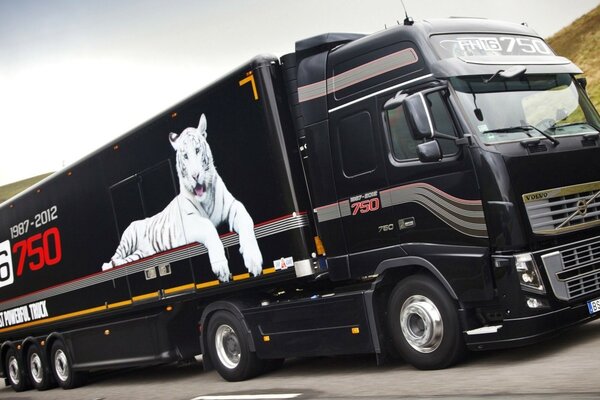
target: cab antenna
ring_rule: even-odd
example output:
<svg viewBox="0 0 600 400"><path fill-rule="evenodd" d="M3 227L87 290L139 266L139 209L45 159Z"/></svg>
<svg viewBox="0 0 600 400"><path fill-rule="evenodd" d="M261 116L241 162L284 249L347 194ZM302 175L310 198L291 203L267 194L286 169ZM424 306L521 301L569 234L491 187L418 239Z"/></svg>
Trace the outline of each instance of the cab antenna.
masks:
<svg viewBox="0 0 600 400"><path fill-rule="evenodd" d="M401 3L403 7L405 14L405 18L403 22L405 26L410 26L414 24L414 20L410 17L408 15L407 10L403 1L404 0L401 0Z"/></svg>

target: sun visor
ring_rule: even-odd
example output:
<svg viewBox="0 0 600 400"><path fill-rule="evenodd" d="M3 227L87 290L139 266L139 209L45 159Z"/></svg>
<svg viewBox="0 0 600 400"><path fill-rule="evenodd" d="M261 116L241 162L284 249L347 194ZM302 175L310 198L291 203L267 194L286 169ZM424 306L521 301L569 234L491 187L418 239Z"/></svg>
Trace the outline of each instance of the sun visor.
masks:
<svg viewBox="0 0 600 400"><path fill-rule="evenodd" d="M527 68L527 74L553 74L558 73L581 74L582 70L566 58L557 56L538 56L534 57L522 56L504 56L500 57L480 56L460 56L462 57L444 59L432 64L431 71L436 78L446 78L460 76L485 75L491 75L495 73L500 69L505 69L517 65L521 65Z"/></svg>
<svg viewBox="0 0 600 400"><path fill-rule="evenodd" d="M436 78L444 78L456 76L483 75L491 75L502 69L517 65L526 66L528 74L565 73L578 74L583 72L567 58L557 56L554 52L541 38L537 37L504 33L459 33L457 34L440 34L431 36L430 41L440 60L432 66L432 72Z"/></svg>

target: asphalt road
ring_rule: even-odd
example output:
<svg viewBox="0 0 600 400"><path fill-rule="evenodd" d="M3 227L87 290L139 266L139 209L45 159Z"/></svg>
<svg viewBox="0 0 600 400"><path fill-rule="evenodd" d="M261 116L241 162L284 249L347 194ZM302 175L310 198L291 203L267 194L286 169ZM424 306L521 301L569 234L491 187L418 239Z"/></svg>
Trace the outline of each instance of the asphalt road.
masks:
<svg viewBox="0 0 600 400"><path fill-rule="evenodd" d="M288 360L281 370L246 382L230 383L223 381L216 372L204 372L201 363L182 366L172 365L94 373L87 386L69 391L56 388L43 392L30 391L16 394L8 387L0 388L0 399L122 400L151 399L212 400L217 396L223 399L280 399L284 398L309 399L446 399L501 399L512 398L541 400L568 399L600 399L600 319L592 323L578 327L540 344L523 348L471 354L465 362L450 369L437 371L419 371L401 362L378 367L373 356L355 356ZM247 397L242 395L260 395L269 396Z"/></svg>

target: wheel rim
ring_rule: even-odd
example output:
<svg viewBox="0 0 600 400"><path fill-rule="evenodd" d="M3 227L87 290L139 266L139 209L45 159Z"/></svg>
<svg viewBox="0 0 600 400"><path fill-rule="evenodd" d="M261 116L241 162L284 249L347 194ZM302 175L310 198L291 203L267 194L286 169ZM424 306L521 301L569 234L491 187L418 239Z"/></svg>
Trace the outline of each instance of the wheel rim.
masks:
<svg viewBox="0 0 600 400"><path fill-rule="evenodd" d="M436 305L429 298L419 295L414 295L405 300L400 312L400 321L401 329L405 339L412 348L421 353L430 353L436 350L441 344L443 337L443 323L441 315Z"/></svg>
<svg viewBox="0 0 600 400"><path fill-rule="evenodd" d="M64 382L68 380L69 370L68 362L66 354L59 348L55 353L54 361L55 371L57 376L60 380Z"/></svg>
<svg viewBox="0 0 600 400"><path fill-rule="evenodd" d="M15 356L11 356L9 359L8 364L8 370L11 382L15 385L18 385L20 382L20 372L18 362Z"/></svg>
<svg viewBox="0 0 600 400"><path fill-rule="evenodd" d="M43 375L42 362L40 357L38 353L33 353L30 358L30 368L31 376L34 381L39 384L43 381Z"/></svg>
<svg viewBox="0 0 600 400"><path fill-rule="evenodd" d="M241 350L238 337L235 331L229 325L220 325L217 329L215 336L215 346L219 360L227 369L235 369L239 364L241 356Z"/></svg>

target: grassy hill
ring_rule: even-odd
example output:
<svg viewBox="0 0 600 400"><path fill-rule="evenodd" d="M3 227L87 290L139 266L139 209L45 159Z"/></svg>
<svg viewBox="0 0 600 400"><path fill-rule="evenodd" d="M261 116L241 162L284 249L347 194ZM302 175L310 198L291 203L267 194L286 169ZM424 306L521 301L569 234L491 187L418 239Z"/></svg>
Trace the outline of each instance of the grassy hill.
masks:
<svg viewBox="0 0 600 400"><path fill-rule="evenodd" d="M564 28L547 40L551 47L560 55L566 57L571 60L583 70L588 82L587 91L597 109L600 110L600 5L594 9L573 22L570 26Z"/></svg>
<svg viewBox="0 0 600 400"><path fill-rule="evenodd" d="M43 179L50 175L52 173L48 173L30 178L9 184L8 185L0 186L0 203L21 192Z"/></svg>

